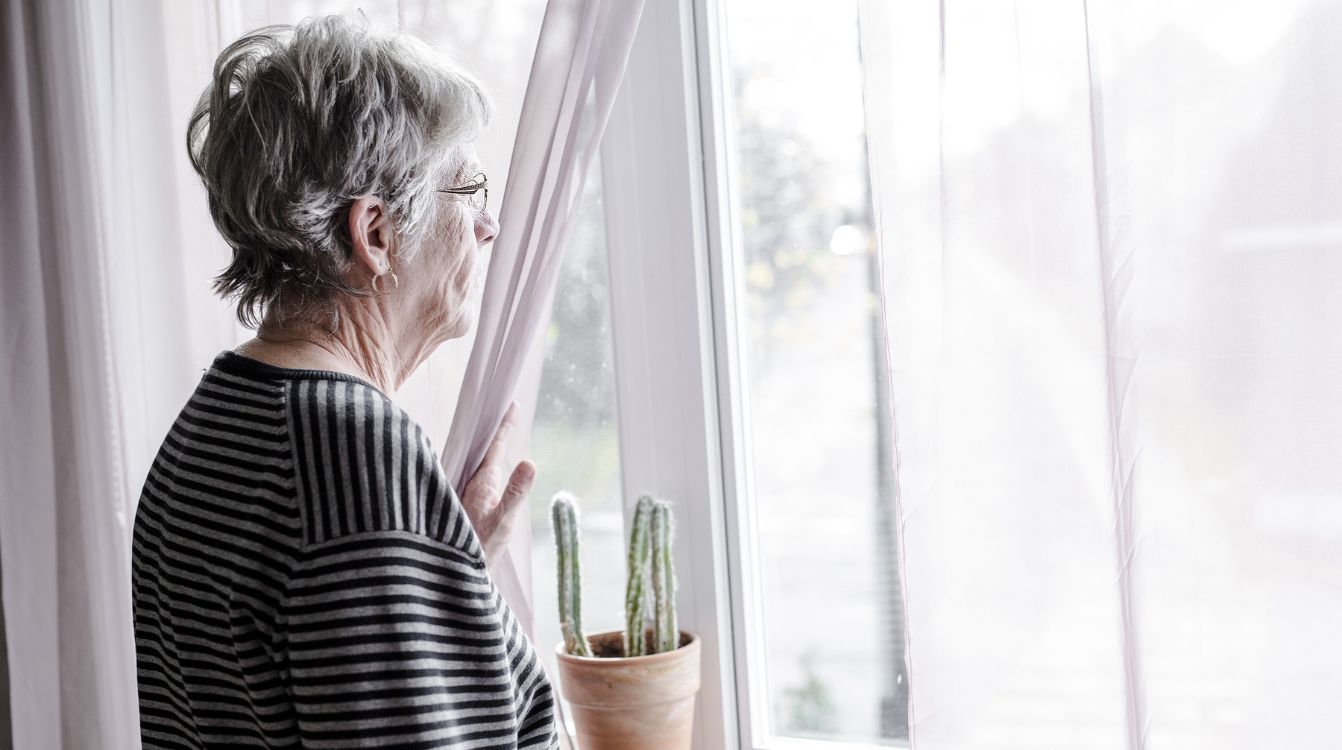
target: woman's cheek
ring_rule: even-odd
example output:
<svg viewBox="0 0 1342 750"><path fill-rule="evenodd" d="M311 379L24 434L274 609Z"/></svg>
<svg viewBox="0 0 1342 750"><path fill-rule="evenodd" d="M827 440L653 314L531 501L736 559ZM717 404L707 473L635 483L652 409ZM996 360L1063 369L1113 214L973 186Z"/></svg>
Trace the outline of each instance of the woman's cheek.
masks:
<svg viewBox="0 0 1342 750"><path fill-rule="evenodd" d="M459 246L459 256L461 260L459 279L463 288L469 290L474 282L479 270L479 255L472 226L467 225L460 239Z"/></svg>

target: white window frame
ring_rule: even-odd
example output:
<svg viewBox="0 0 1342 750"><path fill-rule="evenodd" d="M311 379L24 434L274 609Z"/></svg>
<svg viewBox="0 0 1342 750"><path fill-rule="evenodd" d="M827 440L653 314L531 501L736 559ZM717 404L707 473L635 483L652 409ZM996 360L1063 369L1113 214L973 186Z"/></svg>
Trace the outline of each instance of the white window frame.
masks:
<svg viewBox="0 0 1342 750"><path fill-rule="evenodd" d="M756 537L748 433L744 426L747 391L741 387L740 328L735 297L740 270L733 248L738 242L731 187L730 108L724 84L721 0L647 0L638 34L601 150L623 491L626 522L639 495L648 492L677 501L679 523L675 549L680 587L678 603L682 628L694 631L703 642L702 682L696 717L694 750L885 750L891 746L770 737Z"/></svg>
<svg viewBox="0 0 1342 750"><path fill-rule="evenodd" d="M620 91L600 150L609 265L611 322L620 442L621 473L626 522L638 495L651 493L677 502L676 560L679 589L677 604L681 628L695 633L702 641L702 678L696 714L694 750L737 749L736 687L722 457L718 431L718 392L713 307L709 292L709 263L698 113L693 6L683 0L648 0Z"/></svg>

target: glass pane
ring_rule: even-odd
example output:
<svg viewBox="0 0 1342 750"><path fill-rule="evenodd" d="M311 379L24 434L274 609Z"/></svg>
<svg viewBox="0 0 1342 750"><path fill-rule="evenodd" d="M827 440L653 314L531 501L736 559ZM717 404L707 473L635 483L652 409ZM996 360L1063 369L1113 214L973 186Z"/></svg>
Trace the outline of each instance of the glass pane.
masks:
<svg viewBox="0 0 1342 750"><path fill-rule="evenodd" d="M732 121L734 211L742 246L735 248L740 285L746 417L755 473L750 479L758 527L763 632L761 636L769 711L768 734L894 745L908 736L903 624L893 518L890 438L876 418L888 405L882 365L870 188L867 175L857 12L855 4L767 0L735 0L727 5L726 40Z"/></svg>
<svg viewBox="0 0 1342 750"><path fill-rule="evenodd" d="M568 240L545 343L545 356L531 446L538 472L530 503L533 538L532 565L536 647L544 659L548 673L555 677L555 648L562 639L558 618L556 555L548 509L554 493L565 489L580 498L580 515L584 629L589 634L623 627L624 571L623 526L605 233L599 166L592 164L576 221Z"/></svg>

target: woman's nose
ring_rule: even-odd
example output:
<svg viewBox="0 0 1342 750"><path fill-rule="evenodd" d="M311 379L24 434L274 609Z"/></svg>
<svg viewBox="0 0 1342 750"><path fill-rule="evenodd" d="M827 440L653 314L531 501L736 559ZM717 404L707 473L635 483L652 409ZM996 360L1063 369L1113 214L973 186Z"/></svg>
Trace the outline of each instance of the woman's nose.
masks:
<svg viewBox="0 0 1342 750"><path fill-rule="evenodd" d="M486 211L481 213L475 224L475 232L478 244L482 245L493 241L495 238L499 229L497 221L493 215Z"/></svg>

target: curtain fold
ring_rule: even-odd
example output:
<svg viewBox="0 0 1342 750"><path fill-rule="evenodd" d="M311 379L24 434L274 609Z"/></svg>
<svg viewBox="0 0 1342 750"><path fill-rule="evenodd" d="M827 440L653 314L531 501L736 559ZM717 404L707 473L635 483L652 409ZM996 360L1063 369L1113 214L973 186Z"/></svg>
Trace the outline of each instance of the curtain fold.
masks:
<svg viewBox="0 0 1342 750"><path fill-rule="evenodd" d="M1324 2L1178 3L948 0L895 4L860 0L864 88L896 433L913 743L916 748L1236 748L1325 746L1342 728L1330 706L1342 697L1342 650L1332 635L1342 626L1342 517L1337 510L1342 449L1342 348L1332 334L1342 322L1342 151L1336 147L1342 99L1328 72L1338 70L1342 11Z"/></svg>
<svg viewBox="0 0 1342 750"><path fill-rule="evenodd" d="M530 434L542 359L538 334L546 326L563 255L563 245L587 172L597 152L631 48L643 5L642 0L549 0L529 78L500 215L500 232L493 246L475 340L442 458L449 477L459 491L480 464L489 441L514 397L522 406L518 434ZM493 570L499 586L530 636L534 631L529 589L519 572L529 570L530 518L525 516L516 526L506 558ZM509 447L510 462L526 455L525 441L515 440Z"/></svg>
<svg viewBox="0 0 1342 750"><path fill-rule="evenodd" d="M1123 335L1129 331L1123 320L1125 296L1132 283L1136 268L1131 245L1114 236L1110 213L1116 204L1110 192L1108 158L1105 131L1103 68L1098 45L1103 44L1092 31L1092 23L1104 30L1107 19L1093 12L1090 2L1082 1L1081 8L1086 57L1086 80L1090 133L1091 192L1094 204L1095 246L1099 260L1097 285L1103 313L1102 340L1105 357L1105 389L1110 471L1110 489L1113 500L1113 539L1121 658L1123 666L1126 745L1133 750L1145 746L1147 725L1145 706L1146 695L1141 672L1142 656L1138 636L1132 562L1138 551L1134 530L1134 480L1137 429L1126 408L1138 357L1137 347L1130 347L1131 356L1123 356Z"/></svg>
<svg viewBox="0 0 1342 750"><path fill-rule="evenodd" d="M164 163L153 140L161 130L134 121L154 106L164 67L159 46L138 44L133 31L161 38L156 8L115 8L108 2L60 3L8 2L5 8L3 85L5 90L3 212L6 228L6 273L0 276L6 368L1 387L6 416L0 532L15 747L139 747L130 599L129 525L140 479L160 435L151 425L177 407L148 403L147 394L172 400L192 374L183 357L164 356L186 337L174 327L184 299L176 250L166 238L175 206L171 192L149 186ZM127 337L125 331L155 331L158 335Z"/></svg>

